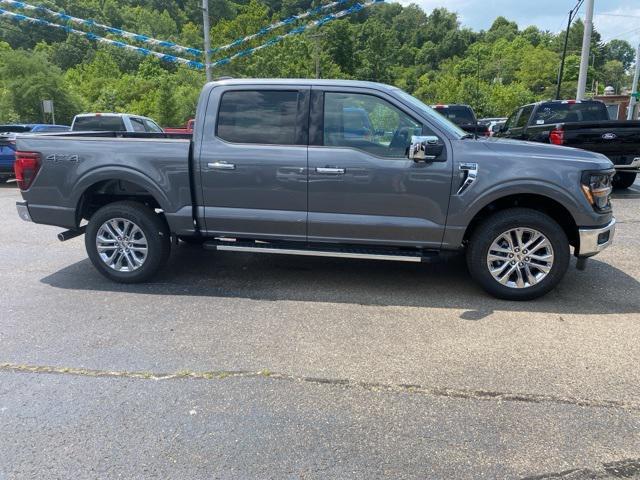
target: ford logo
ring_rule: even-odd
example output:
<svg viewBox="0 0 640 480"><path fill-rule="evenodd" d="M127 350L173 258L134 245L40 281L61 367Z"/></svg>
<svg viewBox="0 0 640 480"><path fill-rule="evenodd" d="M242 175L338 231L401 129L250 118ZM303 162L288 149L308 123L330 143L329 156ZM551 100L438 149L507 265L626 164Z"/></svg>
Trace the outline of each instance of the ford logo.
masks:
<svg viewBox="0 0 640 480"><path fill-rule="evenodd" d="M615 133L606 133L602 135L602 138L605 140L612 140L618 137L617 136Z"/></svg>

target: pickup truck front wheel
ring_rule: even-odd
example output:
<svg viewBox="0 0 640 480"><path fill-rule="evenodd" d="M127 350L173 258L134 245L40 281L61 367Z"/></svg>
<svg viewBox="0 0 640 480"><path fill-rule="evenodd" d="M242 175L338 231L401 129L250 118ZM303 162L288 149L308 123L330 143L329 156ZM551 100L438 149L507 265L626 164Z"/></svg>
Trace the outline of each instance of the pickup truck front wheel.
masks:
<svg viewBox="0 0 640 480"><path fill-rule="evenodd" d="M472 234L467 251L467 264L472 277L489 293L499 298L510 300L529 300L542 296L554 288L562 279L569 265L570 251L568 239L562 227L546 214L535 210L522 208L513 208L496 213L484 221Z"/></svg>
<svg viewBox="0 0 640 480"><path fill-rule="evenodd" d="M637 173L633 172L616 172L612 181L612 186L617 189L626 189L632 186L636 179Z"/></svg>
<svg viewBox="0 0 640 480"><path fill-rule="evenodd" d="M123 283L137 283L146 281L154 275L168 259L171 247L169 230L163 219L151 209L140 203L129 201L120 201L102 207L91 218L86 229L85 244L88 255L93 264L100 273L111 280Z"/></svg>

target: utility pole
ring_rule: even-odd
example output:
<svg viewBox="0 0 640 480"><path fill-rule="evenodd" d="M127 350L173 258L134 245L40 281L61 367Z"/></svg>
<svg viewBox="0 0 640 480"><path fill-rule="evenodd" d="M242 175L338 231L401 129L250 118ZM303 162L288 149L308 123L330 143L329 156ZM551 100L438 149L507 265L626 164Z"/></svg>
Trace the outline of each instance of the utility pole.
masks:
<svg viewBox="0 0 640 480"><path fill-rule="evenodd" d="M321 77L320 58L321 50L321 46L320 41L326 36L325 33L318 33L313 35L309 35L309 38L314 40L314 50L315 72L315 78L318 79Z"/></svg>
<svg viewBox="0 0 640 480"><path fill-rule="evenodd" d="M580 68L577 91L576 99L581 100L585 98L586 85L589 63L591 39L593 27L594 0L586 0L586 12L584 26L584 31L581 56Z"/></svg>
<svg viewBox="0 0 640 480"><path fill-rule="evenodd" d="M627 120L632 120L635 106L638 101L638 96L640 89L638 86L638 82L640 81L640 45L639 43L636 54L635 72L632 85L631 92L632 96L631 96L627 114Z"/></svg>
<svg viewBox="0 0 640 480"><path fill-rule="evenodd" d="M574 7L574 8L569 11L567 27L565 33L564 43L560 66L558 74L557 83L556 95L555 99L559 101L561 94L561 87L563 78L566 55L567 51L570 28L572 24L574 19L582 5L585 0L579 0Z"/></svg>
<svg viewBox="0 0 640 480"><path fill-rule="evenodd" d="M209 5L208 0L203 0L202 4L203 16L204 41L205 61L206 80L208 82L212 81L211 60L211 49L210 30L210 26Z"/></svg>

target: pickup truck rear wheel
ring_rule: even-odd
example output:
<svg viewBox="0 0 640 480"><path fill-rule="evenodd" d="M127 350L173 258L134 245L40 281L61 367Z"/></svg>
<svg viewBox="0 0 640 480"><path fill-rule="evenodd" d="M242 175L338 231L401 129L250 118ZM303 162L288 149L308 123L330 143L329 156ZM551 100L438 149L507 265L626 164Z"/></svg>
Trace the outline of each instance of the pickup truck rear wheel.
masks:
<svg viewBox="0 0 640 480"><path fill-rule="evenodd" d="M529 300L542 296L554 288L562 279L569 265L570 249L567 237L561 226L546 214L535 210L523 208L514 208L498 212L487 219L472 234L467 251L467 264L472 277L489 293L499 298L510 300Z"/></svg>
<svg viewBox="0 0 640 480"><path fill-rule="evenodd" d="M637 173L633 172L616 172L612 182L612 186L617 189L626 189L632 186L636 179Z"/></svg>
<svg viewBox="0 0 640 480"><path fill-rule="evenodd" d="M151 209L140 203L129 201L120 201L102 207L91 218L86 229L85 244L88 255L96 269L107 278L122 283L137 283L146 281L159 270L169 257L171 245L168 227L163 219Z"/></svg>

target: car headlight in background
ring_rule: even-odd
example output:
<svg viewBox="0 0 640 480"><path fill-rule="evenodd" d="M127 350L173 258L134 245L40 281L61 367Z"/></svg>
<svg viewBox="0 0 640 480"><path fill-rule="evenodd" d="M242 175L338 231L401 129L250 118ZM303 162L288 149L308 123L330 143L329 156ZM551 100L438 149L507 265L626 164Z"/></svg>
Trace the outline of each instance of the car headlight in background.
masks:
<svg viewBox="0 0 640 480"><path fill-rule="evenodd" d="M582 179L581 188L587 200L597 212L605 212L611 210L610 197L612 190L612 180L614 175L614 171L608 170L609 171L583 172Z"/></svg>

